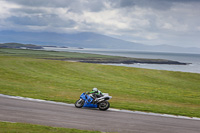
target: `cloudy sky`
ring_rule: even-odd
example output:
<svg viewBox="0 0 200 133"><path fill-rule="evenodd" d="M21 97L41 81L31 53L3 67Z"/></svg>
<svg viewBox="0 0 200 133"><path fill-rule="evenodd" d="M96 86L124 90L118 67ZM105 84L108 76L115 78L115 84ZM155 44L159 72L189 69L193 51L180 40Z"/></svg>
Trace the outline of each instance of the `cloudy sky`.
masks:
<svg viewBox="0 0 200 133"><path fill-rule="evenodd" d="M102 34L125 40L146 44L151 45L167 44L171 45L187 47L200 47L200 0L0 0L0 31L7 30L21 31L42 32L46 31L50 32L65 33L88 32L93 32Z"/></svg>

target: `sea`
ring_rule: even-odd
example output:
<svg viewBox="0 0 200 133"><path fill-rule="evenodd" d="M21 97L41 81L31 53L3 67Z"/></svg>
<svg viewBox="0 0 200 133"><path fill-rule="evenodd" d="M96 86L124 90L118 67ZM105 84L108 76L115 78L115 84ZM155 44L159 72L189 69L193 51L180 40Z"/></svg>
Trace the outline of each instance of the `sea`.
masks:
<svg viewBox="0 0 200 133"><path fill-rule="evenodd" d="M123 50L115 50L99 49L95 49L83 48L85 49L79 48L68 48L48 47L44 47L44 50L61 51L75 52L86 53L98 54L105 55L121 56L126 57L140 58L151 59L164 59L182 62L185 63L191 63L187 65L176 65L156 64L143 64L139 63L133 64L103 64L106 65L114 65L119 66L134 67L139 68L154 69L158 70L177 71L195 73L200 73L200 54L186 53L180 53L154 52L141 51Z"/></svg>

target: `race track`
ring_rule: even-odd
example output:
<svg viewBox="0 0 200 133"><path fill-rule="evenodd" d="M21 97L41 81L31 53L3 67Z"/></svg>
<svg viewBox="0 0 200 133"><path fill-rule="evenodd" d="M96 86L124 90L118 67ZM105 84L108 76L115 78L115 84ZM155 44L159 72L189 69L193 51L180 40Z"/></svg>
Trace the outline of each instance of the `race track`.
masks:
<svg viewBox="0 0 200 133"><path fill-rule="evenodd" d="M65 104L59 104L48 102L36 101L19 99L11 98L0 95L0 121L18 122L44 125L57 127L74 128L88 130L96 130L104 132L120 132L127 133L125 132L137 133L200 133L200 120L179 118L173 118L160 116L123 112L110 110L106 111L100 111L97 109L90 109L84 108L78 109L73 106Z"/></svg>

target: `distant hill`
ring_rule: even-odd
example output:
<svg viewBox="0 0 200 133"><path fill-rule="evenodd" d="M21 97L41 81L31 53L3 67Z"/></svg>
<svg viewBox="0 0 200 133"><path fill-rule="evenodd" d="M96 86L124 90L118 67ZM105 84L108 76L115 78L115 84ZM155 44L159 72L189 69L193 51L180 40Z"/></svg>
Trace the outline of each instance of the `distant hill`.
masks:
<svg viewBox="0 0 200 133"><path fill-rule="evenodd" d="M24 49L22 48L27 49L43 49L43 47L41 46L39 46L31 44L27 44L13 43L0 43L0 48L17 48Z"/></svg>
<svg viewBox="0 0 200 133"><path fill-rule="evenodd" d="M126 41L103 35L89 32L74 33L74 34L63 33L41 32L25 32L5 31L0 31L0 43L7 42L14 42L26 44L32 44L54 46L78 47L85 48L92 48L113 49L127 49L135 51L145 51L166 52L171 52L196 53L200 53L200 48L186 48L174 46L166 45L158 45L154 46L137 43Z"/></svg>
<svg viewBox="0 0 200 133"><path fill-rule="evenodd" d="M103 35L87 32L78 33L74 34L66 34L68 33L63 34L47 32L39 32L41 33L33 32L24 32L6 31L0 31L0 42L13 42L33 44L46 45L66 46L75 47L94 48L107 48L112 49L131 48L138 48L144 46L143 44L139 44L125 41L118 39L117 39Z"/></svg>

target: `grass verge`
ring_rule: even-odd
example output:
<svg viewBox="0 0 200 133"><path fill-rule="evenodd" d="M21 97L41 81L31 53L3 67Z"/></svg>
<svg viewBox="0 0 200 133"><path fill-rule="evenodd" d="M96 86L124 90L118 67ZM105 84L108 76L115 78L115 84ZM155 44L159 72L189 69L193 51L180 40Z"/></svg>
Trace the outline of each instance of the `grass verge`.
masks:
<svg viewBox="0 0 200 133"><path fill-rule="evenodd" d="M53 127L38 125L31 124L17 123L1 122L0 123L0 133L102 133L99 131L92 131L82 130L66 128Z"/></svg>

